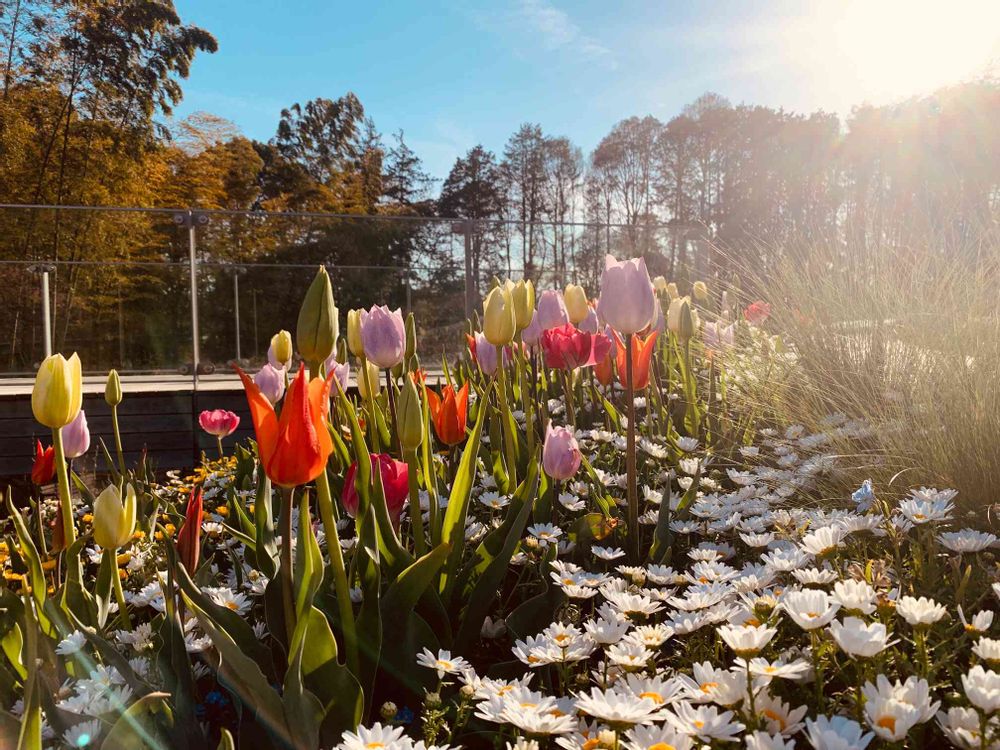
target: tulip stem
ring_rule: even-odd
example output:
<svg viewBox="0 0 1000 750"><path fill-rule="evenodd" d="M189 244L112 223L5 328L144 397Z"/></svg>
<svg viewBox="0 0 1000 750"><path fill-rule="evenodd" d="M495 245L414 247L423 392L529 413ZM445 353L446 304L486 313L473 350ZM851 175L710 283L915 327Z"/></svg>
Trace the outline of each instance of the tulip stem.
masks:
<svg viewBox="0 0 1000 750"><path fill-rule="evenodd" d="M333 504L328 477L325 468L315 480L317 495L317 500L324 526L327 550L333 570L335 590L345 647L348 668L356 676L360 676L360 665L353 607L350 596L349 580L346 571L336 523L332 512Z"/></svg>
<svg viewBox="0 0 1000 750"><path fill-rule="evenodd" d="M58 491L60 502L63 527L64 549L68 550L76 540L76 533L71 494L62 437L60 428L52 429L54 452L54 459ZM81 574L80 561L78 555L74 561L67 556L67 577L72 573Z"/></svg>
<svg viewBox="0 0 1000 750"><path fill-rule="evenodd" d="M402 454L399 440L396 403L392 380L391 370L386 367L385 372L386 387L388 396L388 402L391 422L390 429L390 433L393 446L396 452L402 458L406 459Z"/></svg>
<svg viewBox="0 0 1000 750"><path fill-rule="evenodd" d="M503 360L503 346L497 346L497 378L498 398L503 418L504 445L510 491L513 492L517 486L517 469L515 457L515 442L516 437L513 431L514 423L510 410L510 406L507 396L507 376Z"/></svg>
<svg viewBox="0 0 1000 750"><path fill-rule="evenodd" d="M635 427L635 405L633 381L633 335L628 335L625 340L626 358L626 391L628 420L627 433L626 469L627 473L628 530L631 542L633 557L633 564L638 564L640 555L636 466Z"/></svg>
<svg viewBox="0 0 1000 750"><path fill-rule="evenodd" d="M408 471L409 497L409 510L414 541L414 551L417 558L422 557L426 552L426 545L425 534L419 495L417 456L416 450L409 450L404 453Z"/></svg>
<svg viewBox="0 0 1000 750"><path fill-rule="evenodd" d="M283 609L289 656L295 627L295 612L293 600L292 539L292 510L293 488L282 487L279 492L282 500L281 517L281 524L282 538L280 568Z"/></svg>
<svg viewBox="0 0 1000 750"><path fill-rule="evenodd" d="M222 440L221 436L216 436L217 441L217 445L220 459L223 459L225 456L223 448Z"/></svg>
<svg viewBox="0 0 1000 750"><path fill-rule="evenodd" d="M117 550L110 548L105 548L104 553L108 558L109 565L112 571L113 586L114 592L119 609L119 621L123 626L125 630L132 631L132 626L131 621L126 608L126 603L122 586L120 571L117 565Z"/></svg>
<svg viewBox="0 0 1000 750"><path fill-rule="evenodd" d="M126 471L120 432L118 418L117 405L111 406L112 425L116 451L120 474L124 475Z"/></svg>

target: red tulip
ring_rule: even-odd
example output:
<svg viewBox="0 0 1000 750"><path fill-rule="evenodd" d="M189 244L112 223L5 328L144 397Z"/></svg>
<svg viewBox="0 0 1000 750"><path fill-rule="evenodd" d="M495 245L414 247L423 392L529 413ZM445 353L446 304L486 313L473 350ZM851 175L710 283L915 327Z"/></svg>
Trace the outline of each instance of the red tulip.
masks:
<svg viewBox="0 0 1000 750"><path fill-rule="evenodd" d="M211 435L218 437L225 437L233 433L237 428L240 422L239 416L230 411L219 409L202 411L199 416L199 424L204 431Z"/></svg>
<svg viewBox="0 0 1000 750"><path fill-rule="evenodd" d="M380 473L387 507L394 525L398 525L399 518L409 493L408 468L405 463L393 459L387 454L370 454L373 472L377 467ZM356 517L359 505L359 499L355 484L355 478L357 470L356 461L349 468L345 477L341 500L350 517Z"/></svg>
<svg viewBox="0 0 1000 750"><path fill-rule="evenodd" d="M185 513L185 520L177 536L177 548L179 559L190 575L194 575L200 556L200 537L203 513L202 489L199 487L192 490Z"/></svg>
<svg viewBox="0 0 1000 750"><path fill-rule="evenodd" d="M54 455L54 447L50 446L43 450L42 445L40 441L36 441L36 453L31 473L32 481L39 486L47 484L51 482L55 474Z"/></svg>
<svg viewBox="0 0 1000 750"><path fill-rule="evenodd" d="M744 311L744 316L746 320L753 324L758 325L766 321L770 315L771 309L769 303L758 300L748 306Z"/></svg>
<svg viewBox="0 0 1000 750"><path fill-rule="evenodd" d="M276 484L283 487L292 487L310 482L323 471L333 448L332 440L326 428L326 419L329 409L329 392L335 373L331 373L325 381L319 378L307 383L304 368L300 368L285 397L280 419L276 414L273 406L261 392L260 388L241 370L237 368L245 389L255 430L261 463L267 475Z"/></svg>
<svg viewBox="0 0 1000 750"><path fill-rule="evenodd" d="M457 394L453 386L444 386L441 396L430 389L426 389L429 409L435 432L440 440L447 445L452 446L462 442L466 435L468 394L469 390L469 383L467 380Z"/></svg>
<svg viewBox="0 0 1000 750"><path fill-rule="evenodd" d="M610 342L606 336L593 334L581 331L571 324L566 324L561 326L543 331L541 338L541 345L544 353L546 366L567 370L594 365L603 360L610 350Z"/></svg>
<svg viewBox="0 0 1000 750"><path fill-rule="evenodd" d="M654 350L658 332L652 331L644 340L636 334L632 334L632 358L633 390L643 390L649 383L649 368L651 356ZM626 376L626 352L624 343L619 338L616 343L617 347L617 365L619 377L623 383Z"/></svg>

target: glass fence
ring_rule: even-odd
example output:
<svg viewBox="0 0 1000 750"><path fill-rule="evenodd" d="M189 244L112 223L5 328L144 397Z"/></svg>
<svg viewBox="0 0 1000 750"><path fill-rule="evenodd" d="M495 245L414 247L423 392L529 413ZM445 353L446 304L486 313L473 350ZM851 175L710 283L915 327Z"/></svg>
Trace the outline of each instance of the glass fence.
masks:
<svg viewBox="0 0 1000 750"><path fill-rule="evenodd" d="M430 363L455 354L463 344L462 327L468 313L477 310L494 277L532 278L539 289L579 282L595 294L605 253L646 254L652 273L668 273L667 268L695 268L704 254L690 229L656 224L637 226L578 223L557 224L402 216L343 216L330 214L199 211L159 209L0 206L0 376L32 375L45 354L48 337L52 351L82 352L86 372L105 372L113 366L123 372L190 374L195 361L194 330L197 334L199 373L219 371L235 360L253 368L264 360L271 335L282 328L294 331L300 302L317 266L324 265L330 273L343 327L347 309L381 303L416 314L421 358Z"/></svg>

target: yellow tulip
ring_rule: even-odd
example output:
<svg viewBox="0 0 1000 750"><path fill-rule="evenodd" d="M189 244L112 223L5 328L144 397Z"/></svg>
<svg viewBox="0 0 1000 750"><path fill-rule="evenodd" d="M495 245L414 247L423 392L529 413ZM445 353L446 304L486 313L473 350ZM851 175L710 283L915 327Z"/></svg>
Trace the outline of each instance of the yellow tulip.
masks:
<svg viewBox="0 0 1000 750"><path fill-rule="evenodd" d="M493 289L489 294L484 302L484 317L483 332L487 340L495 346L503 346L510 343L514 337L516 321L513 304L510 293L506 288L500 286Z"/></svg>
<svg viewBox="0 0 1000 750"><path fill-rule="evenodd" d="M535 302L535 291L531 280L521 280L514 284L510 288L511 296L513 303L517 330L522 330L530 324L534 312Z"/></svg>
<svg viewBox="0 0 1000 750"><path fill-rule="evenodd" d="M120 379L119 375L115 369L109 371L106 383L105 396L105 401L110 407L114 407L120 404L123 397Z"/></svg>
<svg viewBox="0 0 1000 750"><path fill-rule="evenodd" d="M67 361L61 354L51 355L43 361L37 373L32 393L32 410L37 421L49 428L56 429L66 426L74 420L82 407L82 377L81 364L78 356L75 352Z"/></svg>
<svg viewBox="0 0 1000 750"><path fill-rule="evenodd" d="M291 334L286 330L282 329L272 337L270 343L275 362L271 364L277 366L286 367L290 364L293 355L292 340Z"/></svg>
<svg viewBox="0 0 1000 750"><path fill-rule="evenodd" d="M98 545L107 549L118 549L128 542L133 536L136 520L136 495L133 486L129 483L126 487L126 498L123 504L120 492L115 484L109 486L94 500L93 536Z"/></svg>
<svg viewBox="0 0 1000 750"><path fill-rule="evenodd" d="M659 293L665 292L667 289L667 282L664 276L660 275L653 278L652 282L655 290Z"/></svg>
<svg viewBox="0 0 1000 750"><path fill-rule="evenodd" d="M348 347L353 356L360 357L364 356L364 349L361 337L361 309L353 309L348 311L347 316L347 337Z"/></svg>
<svg viewBox="0 0 1000 750"><path fill-rule="evenodd" d="M365 364L374 396L378 395L381 387L380 378L380 370L378 366L371 362L366 360ZM357 385L359 393L363 399L369 398L369 391L365 381L364 372L363 370L357 373Z"/></svg>
<svg viewBox="0 0 1000 750"><path fill-rule="evenodd" d="M693 285L693 294L696 300L703 302L708 298L708 288L704 281L696 281Z"/></svg>
<svg viewBox="0 0 1000 750"><path fill-rule="evenodd" d="M577 325L583 321L589 313L589 306L586 293L582 286L570 284L565 288L564 295L564 300L571 324Z"/></svg>

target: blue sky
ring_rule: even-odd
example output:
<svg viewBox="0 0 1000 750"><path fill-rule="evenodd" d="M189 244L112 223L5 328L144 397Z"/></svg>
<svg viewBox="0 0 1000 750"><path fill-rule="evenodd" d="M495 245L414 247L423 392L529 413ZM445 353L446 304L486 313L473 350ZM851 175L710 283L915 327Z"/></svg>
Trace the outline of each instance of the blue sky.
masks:
<svg viewBox="0 0 1000 750"><path fill-rule="evenodd" d="M764 104L802 111L821 109L846 114L854 103L896 100L976 73L1000 56L1000 3L995 0L953 0L947 4L914 0L766 0L743 2L504 0L494 3L301 0L175 0L183 21L202 25L218 37L219 52L196 58L177 117L204 110L232 120L249 137L266 140L273 136L281 108L293 103L355 91L383 135L401 128L434 177L443 179L455 158L480 141L498 153L509 135L523 122L539 122L547 134L568 136L588 153L619 119L635 114L669 119L702 93L714 90L733 101Z"/></svg>

